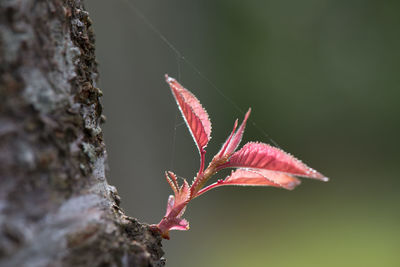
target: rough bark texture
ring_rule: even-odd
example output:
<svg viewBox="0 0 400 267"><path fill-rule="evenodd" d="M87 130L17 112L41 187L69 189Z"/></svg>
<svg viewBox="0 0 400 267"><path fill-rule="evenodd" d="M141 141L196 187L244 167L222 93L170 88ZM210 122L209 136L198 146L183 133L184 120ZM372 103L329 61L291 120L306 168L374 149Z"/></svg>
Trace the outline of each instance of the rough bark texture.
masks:
<svg viewBox="0 0 400 267"><path fill-rule="evenodd" d="M102 92L96 87L97 73L94 50L94 37L88 15L80 0L0 0L0 266L163 266L160 236L151 232L148 227L125 215L119 207L119 198L115 188L107 184L105 173L106 152L100 125L104 120L100 99Z"/></svg>

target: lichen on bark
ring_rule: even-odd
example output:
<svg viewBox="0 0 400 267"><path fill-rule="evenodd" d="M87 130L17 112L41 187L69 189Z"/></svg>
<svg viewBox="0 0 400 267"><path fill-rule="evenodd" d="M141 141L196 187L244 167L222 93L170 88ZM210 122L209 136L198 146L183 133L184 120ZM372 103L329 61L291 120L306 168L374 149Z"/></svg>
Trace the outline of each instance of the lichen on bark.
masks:
<svg viewBox="0 0 400 267"><path fill-rule="evenodd" d="M101 128L103 119L100 99L102 92L97 86L98 73L95 58L94 36L89 15L85 10L82 1L76 0L59 1L55 0L0 1L0 237L0 266L163 266L161 237L149 231L148 226L126 216L119 206L119 197L115 188L107 183L105 172L107 156Z"/></svg>

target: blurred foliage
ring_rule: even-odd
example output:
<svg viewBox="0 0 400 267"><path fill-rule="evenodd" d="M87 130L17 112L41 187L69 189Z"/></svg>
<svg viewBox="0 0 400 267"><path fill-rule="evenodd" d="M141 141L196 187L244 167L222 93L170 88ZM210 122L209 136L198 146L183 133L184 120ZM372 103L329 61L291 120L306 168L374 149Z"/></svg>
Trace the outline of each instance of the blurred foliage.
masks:
<svg viewBox="0 0 400 267"><path fill-rule="evenodd" d="M163 170L172 169L178 174L191 180L198 168L198 156L190 136L178 115L176 106L163 79L164 72L179 78L186 87L195 93L209 112L213 125L213 138L207 151L211 154L219 149L237 116L241 118L249 105L253 108L252 119L246 131L244 141L257 140L271 143L269 136L283 148L331 178L329 183L303 180L303 185L291 192L269 188L219 188L191 203L185 217L192 223L190 232L173 232L171 241L164 242L169 266L400 266L400 181L399 177L400 83L400 1L354 0L347 1L319 0L243 1L239 0L199 1L169 0L133 1L144 15L189 61L178 59L176 55L124 1L88 0L87 4L94 23L97 40L97 55L100 66L100 86L104 93L105 114L108 118L105 128L110 163L109 181L117 187L122 198L122 205L128 214L151 223L159 222L164 212L169 189L163 177ZM192 63L217 86L217 90L192 68Z"/></svg>

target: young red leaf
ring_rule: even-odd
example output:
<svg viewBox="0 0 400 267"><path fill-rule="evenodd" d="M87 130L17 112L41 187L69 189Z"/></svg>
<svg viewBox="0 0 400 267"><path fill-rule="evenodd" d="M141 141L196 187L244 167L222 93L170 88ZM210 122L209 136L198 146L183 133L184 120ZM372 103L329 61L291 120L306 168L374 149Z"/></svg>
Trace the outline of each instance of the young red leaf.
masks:
<svg viewBox="0 0 400 267"><path fill-rule="evenodd" d="M173 195L169 195L167 203L166 214L167 216L170 213L174 206L175 201L175 197Z"/></svg>
<svg viewBox="0 0 400 267"><path fill-rule="evenodd" d="M186 89L173 78L172 78L165 74L166 81L169 85L180 110L184 119L195 142L199 150L200 154L203 153L204 149L207 145L210 139L211 133L211 123L207 113L200 103L198 99L190 92Z"/></svg>
<svg viewBox="0 0 400 267"><path fill-rule="evenodd" d="M253 169L238 169L230 173L232 174L225 179L224 178L223 185L231 185L254 186L268 186L281 187L286 189L291 190L301 183L300 180L290 175L283 173L265 170Z"/></svg>
<svg viewBox="0 0 400 267"><path fill-rule="evenodd" d="M291 190L301 183L300 180L290 175L284 173L265 170L257 169L239 169L232 171L231 175L224 179L225 180L220 180L204 188L197 193L196 197L208 191L213 188L221 186L229 185L244 186L271 186Z"/></svg>
<svg viewBox="0 0 400 267"><path fill-rule="evenodd" d="M190 198L190 188L186 180L184 180L184 182L180 188L179 187L179 192L175 197L175 205L176 207L182 204L187 204ZM180 209L179 213L183 214Z"/></svg>
<svg viewBox="0 0 400 267"><path fill-rule="evenodd" d="M189 223L184 219L179 218L183 215L185 210L186 206L190 199L190 187L185 179L181 187L178 186L175 173L169 172L166 175L166 177L168 182L172 188L175 196L170 195L168 199L166 213L164 217L158 225L152 225L153 229L154 228L158 230L164 238L169 239L169 230L189 230Z"/></svg>
<svg viewBox="0 0 400 267"><path fill-rule="evenodd" d="M289 154L275 147L262 143L251 142L246 144L243 148L233 154L229 161L225 164L219 167L218 169L234 167L241 168L245 168L262 169L281 172L293 175L317 179L324 181L328 181L328 178L309 167L308 166Z"/></svg>
<svg viewBox="0 0 400 267"><path fill-rule="evenodd" d="M168 229L171 230L177 230L184 231L189 230L189 222L185 219L178 218L174 218L171 220L171 224L172 226ZM169 235L168 233L168 238L166 239L169 239Z"/></svg>
<svg viewBox="0 0 400 267"><path fill-rule="evenodd" d="M179 190L179 187L177 183L177 179L175 174L171 172L165 172L165 176L167 181L171 187L174 192L175 195L177 195Z"/></svg>
<svg viewBox="0 0 400 267"><path fill-rule="evenodd" d="M170 171L166 173L166 177L174 192L174 196L170 196L168 202L166 216L170 216L173 212L174 216L181 215L184 213L181 213L184 207L188 202L190 199L190 188L186 180L184 179L183 183L179 188L177 181L176 176L172 171L171 173Z"/></svg>
<svg viewBox="0 0 400 267"><path fill-rule="evenodd" d="M234 124L233 129L231 133L228 137L225 142L222 146L220 150L216 155L217 156L221 158L224 155L227 148L232 139L233 135L234 136L238 123L238 119L236 119Z"/></svg>
<svg viewBox="0 0 400 267"><path fill-rule="evenodd" d="M248 117L250 116L251 108L249 108L242 123L237 131L233 134L236 128L237 122L236 120L232 134L228 137L228 138L217 155L220 157L227 155L228 157L236 150L240 143L243 136L243 135Z"/></svg>

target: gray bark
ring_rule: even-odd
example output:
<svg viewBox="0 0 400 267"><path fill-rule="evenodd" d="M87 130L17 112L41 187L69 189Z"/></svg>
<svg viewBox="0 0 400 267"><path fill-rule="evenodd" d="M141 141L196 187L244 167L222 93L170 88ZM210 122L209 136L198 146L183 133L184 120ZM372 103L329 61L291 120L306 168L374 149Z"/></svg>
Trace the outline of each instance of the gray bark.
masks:
<svg viewBox="0 0 400 267"><path fill-rule="evenodd" d="M164 266L160 235L150 232L148 226L125 215L119 207L119 197L115 188L107 183L105 175L106 151L100 124L105 121L100 100L102 92L95 84L98 76L95 58L94 36L89 16L80 0L0 0L0 266Z"/></svg>

